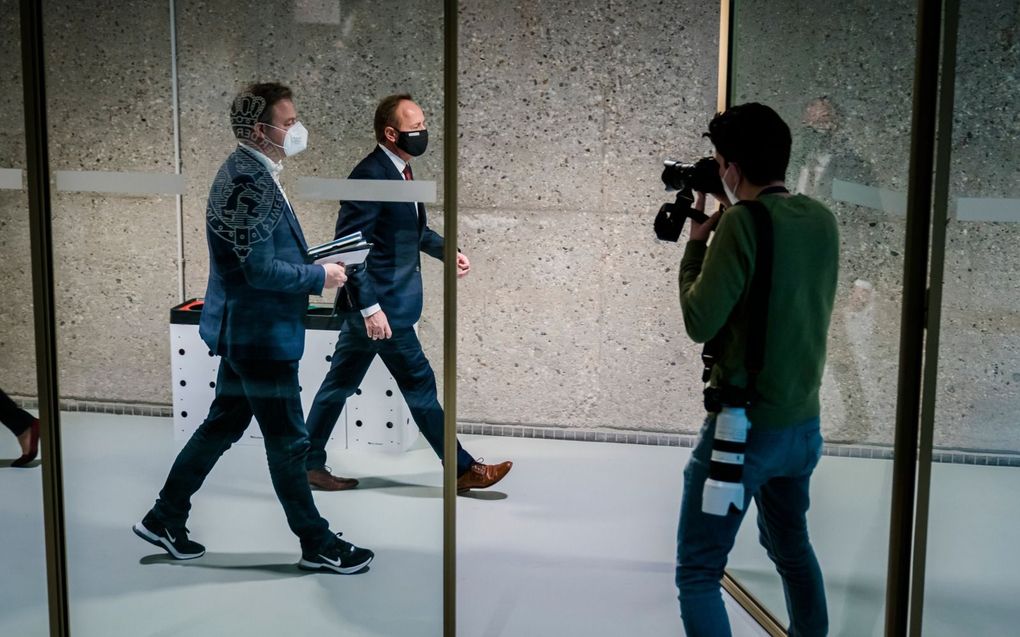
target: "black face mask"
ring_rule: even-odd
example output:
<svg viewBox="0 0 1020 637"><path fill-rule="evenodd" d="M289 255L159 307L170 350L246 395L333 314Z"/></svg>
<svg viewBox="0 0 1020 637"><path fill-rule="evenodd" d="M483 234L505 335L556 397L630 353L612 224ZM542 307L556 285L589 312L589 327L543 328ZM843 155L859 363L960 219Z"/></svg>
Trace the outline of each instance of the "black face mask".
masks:
<svg viewBox="0 0 1020 637"><path fill-rule="evenodd" d="M423 130L407 131L398 131L399 135L396 141L396 146L413 157L421 156L426 150L428 143L428 131L424 129Z"/></svg>

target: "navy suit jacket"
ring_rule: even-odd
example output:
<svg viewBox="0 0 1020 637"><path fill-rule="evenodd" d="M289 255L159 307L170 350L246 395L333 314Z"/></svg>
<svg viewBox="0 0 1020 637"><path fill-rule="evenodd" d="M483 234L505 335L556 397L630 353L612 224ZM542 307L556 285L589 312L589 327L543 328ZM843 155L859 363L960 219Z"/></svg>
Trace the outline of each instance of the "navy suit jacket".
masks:
<svg viewBox="0 0 1020 637"><path fill-rule="evenodd" d="M322 293L326 273L321 266L308 264L306 243L297 219L271 174L249 149L241 145L229 156L219 170L210 191L207 208L207 235L210 263L210 272L200 323L200 335L211 351L228 359L299 360L303 354L308 295Z"/></svg>
<svg viewBox="0 0 1020 637"><path fill-rule="evenodd" d="M428 227L425 206L419 202L417 213L413 202L381 202L343 201L339 210L335 234L336 238L358 231L362 232L365 239L374 244L365 263L347 268L348 280L345 286L354 310L367 309L378 302L392 327L410 327L420 319L423 303L420 252L443 260L444 238ZM379 146L362 160L350 174L349 179L404 180L402 176L386 153Z"/></svg>

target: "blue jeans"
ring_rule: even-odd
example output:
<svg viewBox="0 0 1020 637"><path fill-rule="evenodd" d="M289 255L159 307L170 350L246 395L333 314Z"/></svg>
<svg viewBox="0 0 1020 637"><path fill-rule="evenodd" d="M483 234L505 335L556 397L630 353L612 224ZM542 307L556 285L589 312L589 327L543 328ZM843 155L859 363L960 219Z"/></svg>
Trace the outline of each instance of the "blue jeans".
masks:
<svg viewBox="0 0 1020 637"><path fill-rule="evenodd" d="M775 429L752 427L748 433L743 476L745 503L743 512L732 509L725 517L702 513L702 490L708 475L716 417L711 413L706 419L685 471L678 535L676 581L684 627L688 637L729 637L731 633L720 590L720 584L729 554L751 498L755 501L758 511L759 540L782 578L790 621L789 636L811 637L827 635L828 621L822 575L808 536L806 513L809 507L809 479L822 454L822 441L818 417L797 425Z"/></svg>

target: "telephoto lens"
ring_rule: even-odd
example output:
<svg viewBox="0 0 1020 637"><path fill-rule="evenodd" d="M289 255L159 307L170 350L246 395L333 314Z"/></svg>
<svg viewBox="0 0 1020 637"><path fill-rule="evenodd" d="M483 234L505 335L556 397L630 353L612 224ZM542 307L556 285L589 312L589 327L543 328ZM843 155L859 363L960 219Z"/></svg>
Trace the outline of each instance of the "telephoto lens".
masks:
<svg viewBox="0 0 1020 637"><path fill-rule="evenodd" d="M702 510L706 514L724 516L729 513L731 503L738 510L744 510L744 489L742 478L747 436L750 425L744 407L723 407L717 417L708 478L704 484Z"/></svg>

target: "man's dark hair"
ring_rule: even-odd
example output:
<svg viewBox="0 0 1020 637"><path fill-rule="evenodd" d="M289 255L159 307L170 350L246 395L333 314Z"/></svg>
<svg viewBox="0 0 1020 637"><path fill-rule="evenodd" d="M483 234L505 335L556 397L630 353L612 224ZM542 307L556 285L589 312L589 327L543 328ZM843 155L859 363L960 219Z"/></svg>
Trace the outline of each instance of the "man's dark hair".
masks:
<svg viewBox="0 0 1020 637"><path fill-rule="evenodd" d="M756 185L762 185L773 181L784 180L790 158L791 146L791 135L789 127L773 109L760 103L747 103L732 107L714 117L705 136L709 137L717 152L728 162L737 163L747 180Z"/></svg>
<svg viewBox="0 0 1020 637"><path fill-rule="evenodd" d="M292 92L290 88L278 83L253 83L244 88L236 97L231 105L230 111L231 127L236 138L240 140L251 138L256 123L272 124L273 108L278 101L292 98Z"/></svg>
<svg viewBox="0 0 1020 637"><path fill-rule="evenodd" d="M382 99L376 109L374 120L374 128L376 139L379 143L385 143L384 129L388 126L396 128L398 124L396 113L399 105L403 101L413 99L409 93L401 93L388 96Z"/></svg>

